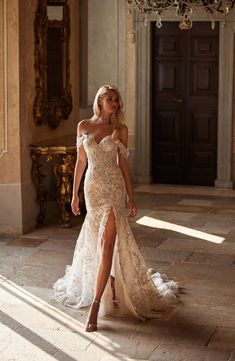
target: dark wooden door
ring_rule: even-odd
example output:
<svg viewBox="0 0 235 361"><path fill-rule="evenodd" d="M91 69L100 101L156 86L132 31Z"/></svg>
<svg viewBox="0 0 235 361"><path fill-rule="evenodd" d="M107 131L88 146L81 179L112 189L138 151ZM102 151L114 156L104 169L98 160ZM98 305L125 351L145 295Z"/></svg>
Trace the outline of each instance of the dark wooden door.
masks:
<svg viewBox="0 0 235 361"><path fill-rule="evenodd" d="M213 31L209 22L194 22L191 30L183 31L178 28L177 23L165 22L159 31L153 23L153 44L152 99L152 167L153 181L159 183L213 185L216 178L217 144L218 83L219 28L218 23Z"/></svg>

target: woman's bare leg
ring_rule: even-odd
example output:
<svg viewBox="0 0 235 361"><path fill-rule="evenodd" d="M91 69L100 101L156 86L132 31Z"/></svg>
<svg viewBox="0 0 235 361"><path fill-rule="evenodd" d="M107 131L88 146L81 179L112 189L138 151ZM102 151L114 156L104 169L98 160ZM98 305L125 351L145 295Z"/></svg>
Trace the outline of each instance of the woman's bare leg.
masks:
<svg viewBox="0 0 235 361"><path fill-rule="evenodd" d="M110 274L112 264L112 260L115 243L116 235L116 227L115 216L112 208L111 210L106 223L105 230L103 235L100 261L98 266L96 282L94 294L94 300L98 301L98 302L92 303L88 317L88 322L86 323L94 325L97 323L97 317L99 306L99 302L103 294L106 285ZM87 330L89 332L89 325Z"/></svg>
<svg viewBox="0 0 235 361"><path fill-rule="evenodd" d="M109 278L112 264L112 260L115 243L116 235L116 229L115 216L112 208L111 210L106 224L106 225L102 241L101 256L100 261L98 267L94 297L95 300L100 300L104 291L106 285Z"/></svg>

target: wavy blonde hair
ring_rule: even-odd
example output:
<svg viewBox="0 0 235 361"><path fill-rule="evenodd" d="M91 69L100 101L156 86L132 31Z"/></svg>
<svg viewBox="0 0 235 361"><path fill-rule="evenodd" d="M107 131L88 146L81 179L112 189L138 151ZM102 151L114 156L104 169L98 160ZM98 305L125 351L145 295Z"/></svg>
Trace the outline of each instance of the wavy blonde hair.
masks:
<svg viewBox="0 0 235 361"><path fill-rule="evenodd" d="M117 87L110 85L102 85L104 86L100 87L96 94L93 105L93 110L94 114L92 118L93 122L94 121L98 120L101 116L101 110L100 101L109 91L113 91L116 92L118 99L118 106L117 111L113 114L111 116L111 125L113 130L112 137L114 140L118 138L118 135L121 128L123 124L123 120L124 116L123 111L123 103L120 92L119 91Z"/></svg>

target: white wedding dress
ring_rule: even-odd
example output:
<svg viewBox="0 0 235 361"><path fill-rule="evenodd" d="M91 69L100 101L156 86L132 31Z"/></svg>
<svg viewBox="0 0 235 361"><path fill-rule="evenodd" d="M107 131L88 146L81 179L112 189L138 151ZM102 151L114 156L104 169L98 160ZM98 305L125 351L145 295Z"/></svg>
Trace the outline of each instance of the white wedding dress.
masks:
<svg viewBox="0 0 235 361"><path fill-rule="evenodd" d="M67 266L65 275L54 284L54 299L70 307L79 308L89 306L93 300L95 283L101 248L102 237L111 208L115 214L117 232L111 274L115 280L115 289L116 303L121 314L132 314L141 319L158 317L160 312L165 311L179 303L179 288L176 282L168 280L158 273L150 274L140 251L133 236L126 214L126 190L123 175L117 163L117 152L121 152L121 156L127 157L127 150L120 140L113 141L111 136L106 136L98 144L93 137L86 134L77 139L77 146L83 145L88 157L88 168L85 176L84 189L87 213L77 241L71 266ZM111 287L111 279L106 286L101 302L100 315L113 313L113 293Z"/></svg>

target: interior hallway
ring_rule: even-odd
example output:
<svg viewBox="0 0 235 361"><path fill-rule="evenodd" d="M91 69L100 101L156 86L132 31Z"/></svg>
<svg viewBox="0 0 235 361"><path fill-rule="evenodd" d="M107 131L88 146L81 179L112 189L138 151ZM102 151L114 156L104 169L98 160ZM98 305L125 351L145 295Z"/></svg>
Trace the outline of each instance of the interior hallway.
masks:
<svg viewBox="0 0 235 361"><path fill-rule="evenodd" d="M135 188L135 196L138 209L138 217L131 224L136 238L148 265L178 281L185 291L182 297L183 304L166 317L164 315L158 320L148 320L144 322L131 318L123 318L116 316L99 319L98 331L90 334L83 331L87 310L74 311L50 301L52 283L63 274L65 265L70 264L76 239L83 219L73 218L73 228L63 229L54 223L33 231L19 238L1 239L0 247L0 361L76 361L152 360L156 361L235 361L235 191L201 187L150 185L140 185Z"/></svg>

